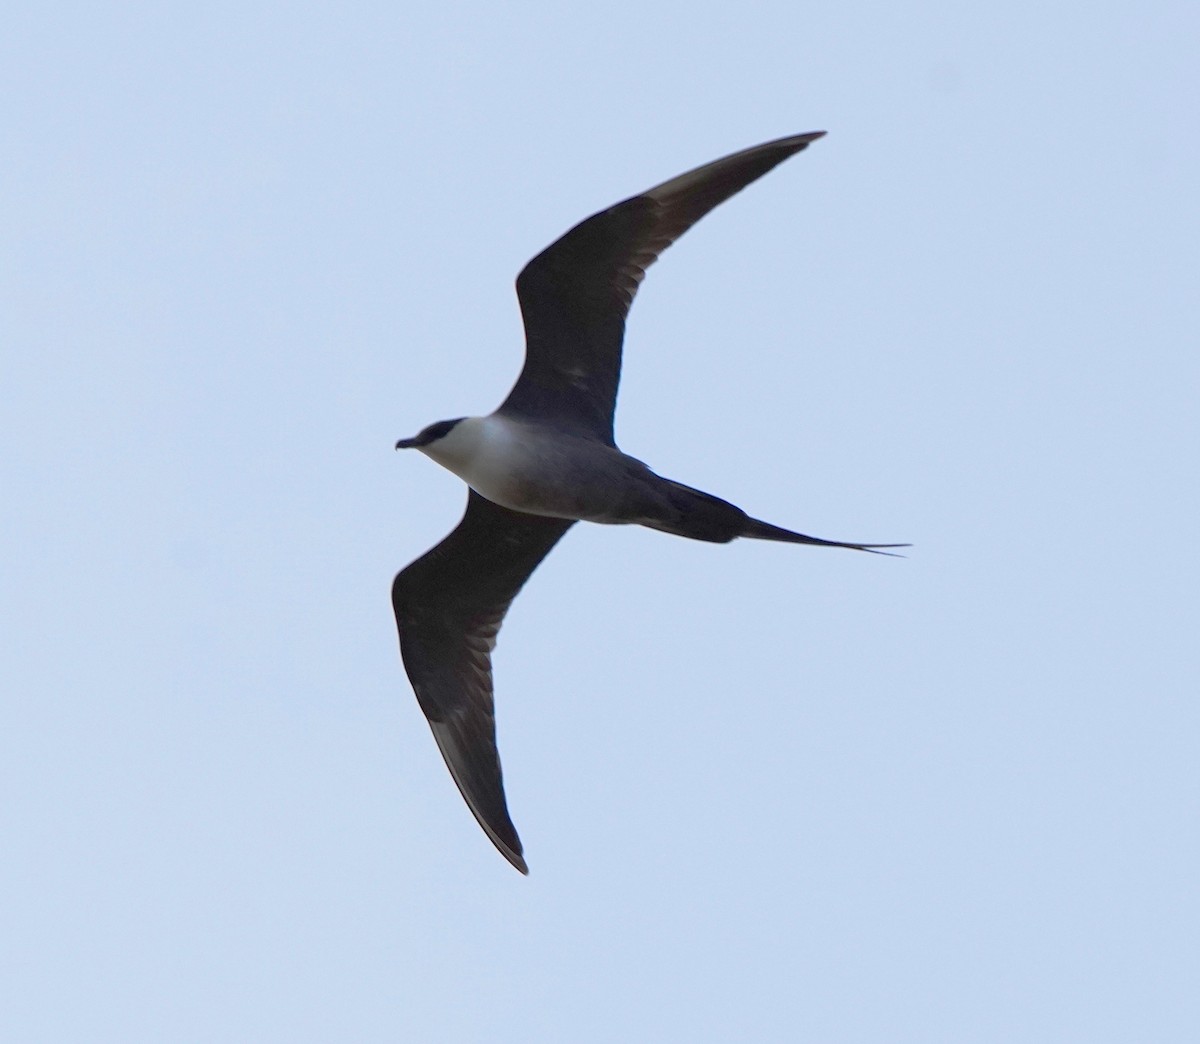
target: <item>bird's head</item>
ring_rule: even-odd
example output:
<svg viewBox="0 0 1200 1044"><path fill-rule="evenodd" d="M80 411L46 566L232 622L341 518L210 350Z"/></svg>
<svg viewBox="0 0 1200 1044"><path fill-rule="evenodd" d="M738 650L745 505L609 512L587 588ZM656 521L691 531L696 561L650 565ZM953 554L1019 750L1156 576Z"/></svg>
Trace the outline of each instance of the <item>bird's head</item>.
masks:
<svg viewBox="0 0 1200 1044"><path fill-rule="evenodd" d="M430 424L413 437L399 440L396 444L396 449L415 448L435 462L468 481L472 465L480 451L482 443L486 441L486 418L456 418Z"/></svg>
<svg viewBox="0 0 1200 1044"><path fill-rule="evenodd" d="M424 449L444 439L464 418L438 421L425 427L415 436L397 441L395 449L411 448Z"/></svg>

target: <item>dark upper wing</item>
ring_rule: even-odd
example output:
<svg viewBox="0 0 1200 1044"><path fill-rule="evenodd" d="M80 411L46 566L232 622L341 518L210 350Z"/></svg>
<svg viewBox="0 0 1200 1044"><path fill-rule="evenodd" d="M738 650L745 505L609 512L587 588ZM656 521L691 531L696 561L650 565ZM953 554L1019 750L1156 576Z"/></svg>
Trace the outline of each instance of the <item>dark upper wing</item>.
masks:
<svg viewBox="0 0 1200 1044"><path fill-rule="evenodd" d="M404 664L419 702L454 779L475 817L499 850L523 873L527 872L520 841L507 811L495 733L491 652L508 607L530 574L574 522L513 512L471 492L463 519L448 537L397 575L393 585L393 601Z"/></svg>
<svg viewBox="0 0 1200 1044"><path fill-rule="evenodd" d="M713 208L825 133L813 132L761 144L697 168L584 220L528 263L516 281L527 338L526 360L520 377L499 411L553 421L557 427L612 442L612 421L619 378L625 319L646 270L668 246Z"/></svg>

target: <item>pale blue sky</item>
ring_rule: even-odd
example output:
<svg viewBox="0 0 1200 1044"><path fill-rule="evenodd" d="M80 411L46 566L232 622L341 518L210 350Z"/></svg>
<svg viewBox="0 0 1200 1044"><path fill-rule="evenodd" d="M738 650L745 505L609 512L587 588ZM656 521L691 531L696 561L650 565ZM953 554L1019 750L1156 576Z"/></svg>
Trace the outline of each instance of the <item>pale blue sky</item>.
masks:
<svg viewBox="0 0 1200 1044"><path fill-rule="evenodd" d="M1200 745L1197 533L1200 19L1194 4L759 4L246 4L25 4L0 36L0 490L0 656L0 1039L25 1042L432 1041L1190 1042L1200 1038ZM640 530L576 526L518 599L497 648L499 730L509 797L533 873L523 879L490 847L450 782L400 665L388 595L392 575L457 522L465 495L456 478L391 445L434 419L491 410L516 376L523 345L512 280L525 260L586 214L697 164L764 139L819 128L830 135L709 216L654 267L632 314L617 430L623 447L663 473L729 498L768 521L831 538L914 541L908 560L758 543L711 547Z"/></svg>

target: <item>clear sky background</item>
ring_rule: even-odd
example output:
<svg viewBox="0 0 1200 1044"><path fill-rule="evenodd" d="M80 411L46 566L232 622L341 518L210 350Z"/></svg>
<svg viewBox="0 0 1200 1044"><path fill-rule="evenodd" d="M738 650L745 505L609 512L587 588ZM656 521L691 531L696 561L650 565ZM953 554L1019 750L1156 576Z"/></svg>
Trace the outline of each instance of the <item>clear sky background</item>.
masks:
<svg viewBox="0 0 1200 1044"><path fill-rule="evenodd" d="M1200 1038L1200 632L1198 618L1200 234L1200 15L1193 3L952 3L264 4L41 4L8 11L0 44L0 533L0 1038L10 1042L409 1041L1194 1041ZM915 543L907 560L747 541L714 547L638 530L576 526L517 600L496 650L499 727L509 798L533 873L513 872L478 829L447 774L400 665L388 594L392 575L456 524L466 495L458 479L392 444L436 419L491 410L509 389L524 347L512 281L525 260L587 214L703 162L762 140L819 128L830 135L709 216L654 267L632 312L617 429L622 446L665 474L724 496L766 520L830 538Z"/></svg>

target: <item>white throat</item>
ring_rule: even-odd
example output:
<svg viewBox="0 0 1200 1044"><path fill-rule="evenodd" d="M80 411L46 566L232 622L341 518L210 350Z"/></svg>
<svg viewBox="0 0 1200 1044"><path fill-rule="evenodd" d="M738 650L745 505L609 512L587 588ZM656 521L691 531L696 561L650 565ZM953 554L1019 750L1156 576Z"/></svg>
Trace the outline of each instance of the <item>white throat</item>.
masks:
<svg viewBox="0 0 1200 1044"><path fill-rule="evenodd" d="M522 444L521 433L515 429L514 422L494 416L464 418L444 437L420 448L421 452L443 467L457 475L483 495L495 500L491 493L501 492L519 466Z"/></svg>

